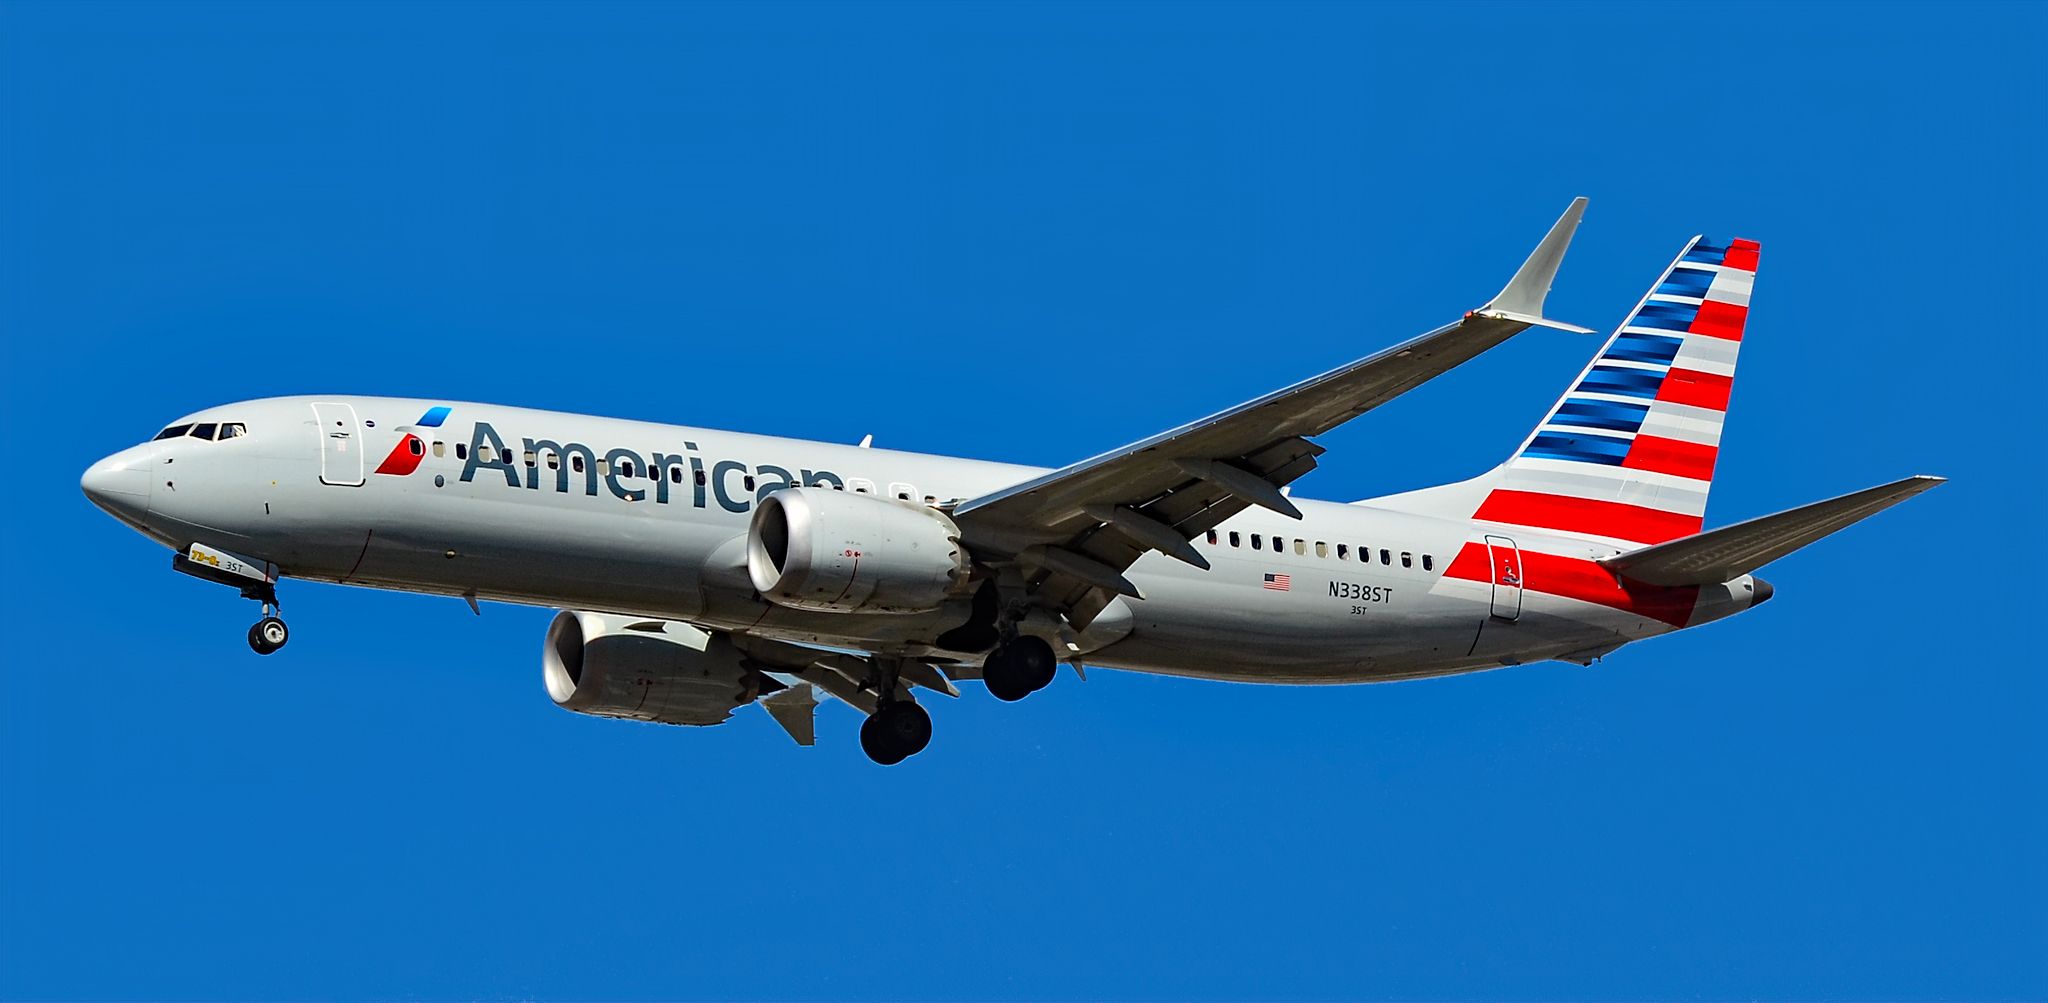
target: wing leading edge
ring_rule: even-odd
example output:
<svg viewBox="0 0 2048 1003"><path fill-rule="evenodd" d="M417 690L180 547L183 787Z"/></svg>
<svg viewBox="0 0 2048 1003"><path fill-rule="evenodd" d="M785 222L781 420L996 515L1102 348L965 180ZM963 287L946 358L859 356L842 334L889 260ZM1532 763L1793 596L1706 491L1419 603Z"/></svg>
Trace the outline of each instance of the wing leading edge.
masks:
<svg viewBox="0 0 2048 1003"><path fill-rule="evenodd" d="M1278 490L1314 468L1323 448L1309 440L1443 374L1533 325L1585 331L1541 318L1543 304L1586 205L1576 198L1497 297L1457 321L1389 349L1208 417L958 505L952 514L976 553L1010 559L1019 567L1036 602L1064 614L1076 628L1085 628L1117 594L1138 594L1122 573L1143 554L1154 549L1201 567L1206 563L1185 543L1253 504L1299 519L1299 512Z"/></svg>

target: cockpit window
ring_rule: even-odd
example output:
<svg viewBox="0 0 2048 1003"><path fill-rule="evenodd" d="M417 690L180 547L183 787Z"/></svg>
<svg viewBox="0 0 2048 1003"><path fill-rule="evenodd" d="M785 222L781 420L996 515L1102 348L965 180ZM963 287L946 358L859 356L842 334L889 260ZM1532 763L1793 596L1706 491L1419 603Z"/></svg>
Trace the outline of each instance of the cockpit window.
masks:
<svg viewBox="0 0 2048 1003"><path fill-rule="evenodd" d="M169 426L158 434L153 441L177 438L186 435L193 427L189 424Z"/></svg>
<svg viewBox="0 0 2048 1003"><path fill-rule="evenodd" d="M223 440L246 435L246 426L242 423L222 423L219 428L218 439Z"/></svg>
<svg viewBox="0 0 2048 1003"><path fill-rule="evenodd" d="M193 437L208 440L212 440L216 438L218 423L200 423L194 425L190 434Z"/></svg>

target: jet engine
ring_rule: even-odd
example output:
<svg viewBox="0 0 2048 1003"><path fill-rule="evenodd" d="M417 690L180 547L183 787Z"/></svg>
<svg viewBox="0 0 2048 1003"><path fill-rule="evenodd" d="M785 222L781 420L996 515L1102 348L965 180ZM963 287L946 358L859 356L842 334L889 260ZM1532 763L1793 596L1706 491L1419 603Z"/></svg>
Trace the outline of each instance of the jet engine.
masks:
<svg viewBox="0 0 2048 1003"><path fill-rule="evenodd" d="M918 613L931 611L967 590L971 563L957 526L942 513L925 506L870 495L803 486L774 492L758 504L748 533L747 564L753 586L770 601L791 608L826 612Z"/></svg>
<svg viewBox="0 0 2048 1003"><path fill-rule="evenodd" d="M745 663L728 638L684 623L577 611L561 611L547 630L543 655L544 682L555 705L577 713L681 725L712 725L725 721L734 709L752 702L760 691L762 676Z"/></svg>

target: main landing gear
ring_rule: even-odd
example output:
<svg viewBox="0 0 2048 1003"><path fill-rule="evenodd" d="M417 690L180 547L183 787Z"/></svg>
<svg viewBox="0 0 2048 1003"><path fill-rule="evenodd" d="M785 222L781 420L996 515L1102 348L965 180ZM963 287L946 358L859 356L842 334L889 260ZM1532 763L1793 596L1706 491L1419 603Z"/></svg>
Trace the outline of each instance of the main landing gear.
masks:
<svg viewBox="0 0 2048 1003"><path fill-rule="evenodd" d="M1058 661L1050 644L1041 638L1019 634L1001 643L987 656L982 669L983 680L989 692L1000 700L1014 702L1052 683L1058 668Z"/></svg>
<svg viewBox="0 0 2048 1003"><path fill-rule="evenodd" d="M899 763L927 747L932 736L932 724L929 714L915 701L898 699L898 663L893 659L879 656L872 659L873 673L872 683L877 696L877 709L861 724L860 739L863 750L875 763L886 766Z"/></svg>

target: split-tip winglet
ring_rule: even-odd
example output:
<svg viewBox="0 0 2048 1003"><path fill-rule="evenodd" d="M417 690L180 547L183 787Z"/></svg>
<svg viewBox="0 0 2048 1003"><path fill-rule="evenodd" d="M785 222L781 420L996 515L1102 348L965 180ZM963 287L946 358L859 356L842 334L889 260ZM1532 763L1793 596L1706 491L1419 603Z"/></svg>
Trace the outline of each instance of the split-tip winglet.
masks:
<svg viewBox="0 0 2048 1003"><path fill-rule="evenodd" d="M1567 248L1583 216L1587 201L1584 196L1575 198L1503 290L1485 306L1474 312L1480 315L1579 333L1594 333L1589 329L1550 320L1543 316L1543 307Z"/></svg>

